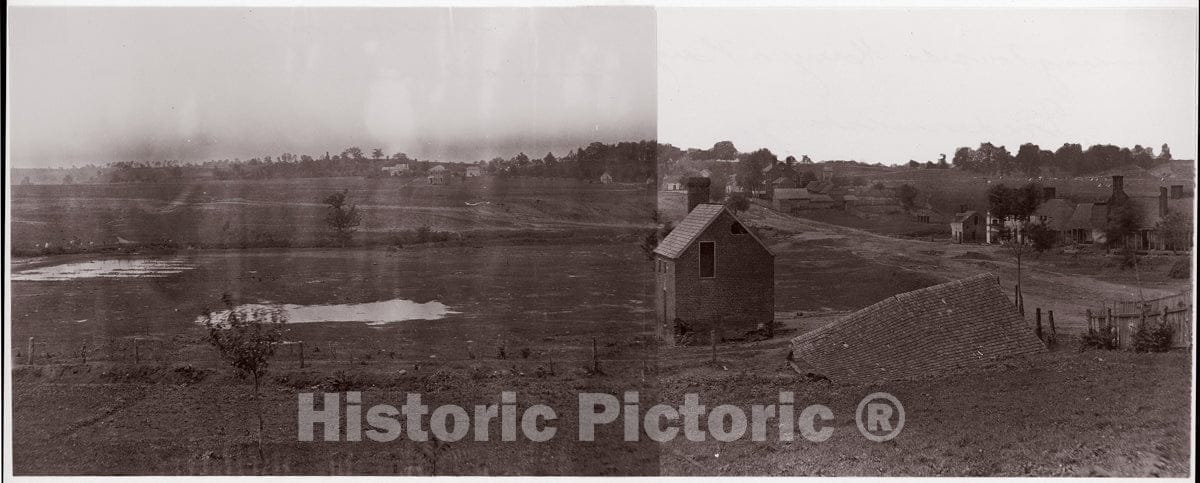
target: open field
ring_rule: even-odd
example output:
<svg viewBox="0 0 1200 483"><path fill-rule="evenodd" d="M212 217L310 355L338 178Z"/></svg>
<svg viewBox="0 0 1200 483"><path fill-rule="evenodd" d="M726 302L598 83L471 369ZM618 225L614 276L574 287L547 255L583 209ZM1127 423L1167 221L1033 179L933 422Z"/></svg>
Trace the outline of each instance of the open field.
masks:
<svg viewBox="0 0 1200 483"><path fill-rule="evenodd" d="M806 381L784 363L788 339L891 295L983 272L995 273L1007 287L1015 283L1015 267L1000 249L895 238L847 227L790 217L756 207L741 216L758 229L776 254L776 316L783 326L771 341L722 344L713 365L708 348L662 348L652 340L653 269L630 234L614 232L572 242L436 244L395 249L379 247L237 250L179 250L173 253L98 257L104 259L163 259L188 269L159 278L13 280L14 465L17 474L351 474L497 474L1044 475L1187 475L1191 355L1076 352L1072 341L1049 353L980 370L885 384L851 385ZM451 443L447 448L412 442L303 443L296 440L296 393L362 390L364 404L401 404L406 393L421 393L428 403L493 404L502 390L516 390L520 407L541 402L557 409L559 434L549 443ZM684 393L694 392L713 404L771 404L782 390L796 391L798 403L823 403L835 411L834 438L824 443L734 441L622 442L619 422L603 428L595 444L575 441L576 393L584 391L614 393L641 390L643 409L658 401L679 406ZM303 369L292 345L280 350L264 388L266 468L258 467L251 388L217 360L195 319L228 291L244 302L266 301L302 305L358 304L392 300L444 303L451 312L443 318L372 325L360 321L290 324L285 338L307 344ZM1054 310L1063 333L1079 332L1084 309L1107 300L1174 293L1189 284L1163 275L1169 259L1137 276L1103 264L1102 254L1048 255L1023 267L1027 306ZM906 430L892 443L871 443L858 434L851 414L859 399L878 389L896 394L909 412ZM17 273L97 259L94 254L21 259L11 268ZM585 223L622 225L620 209L642 210L633 200L607 200L611 215L590 214ZM562 215L510 219L518 229L567 227ZM683 197L664 194L657 201L666 218L679 219ZM554 213L578 201L575 194L562 201L547 197ZM25 364L27 338L36 338L35 365ZM593 339L602 374L590 373ZM117 211L140 202L122 201Z"/></svg>
<svg viewBox="0 0 1200 483"><path fill-rule="evenodd" d="M265 238L288 244L274 246L312 246L321 242L327 233L324 221L326 207L321 200L334 191L348 190L351 202L358 204L364 215L359 237L362 243L386 243L391 232L421 228L464 234L524 230L617 230L650 226L654 196L641 185L584 183L575 180L527 178L501 179L486 177L448 185L429 185L424 178L334 178L207 181L150 184L146 183L12 186L12 237L14 251L31 251L35 245L113 245L119 237L131 244L172 244L180 246L224 247L246 245Z"/></svg>

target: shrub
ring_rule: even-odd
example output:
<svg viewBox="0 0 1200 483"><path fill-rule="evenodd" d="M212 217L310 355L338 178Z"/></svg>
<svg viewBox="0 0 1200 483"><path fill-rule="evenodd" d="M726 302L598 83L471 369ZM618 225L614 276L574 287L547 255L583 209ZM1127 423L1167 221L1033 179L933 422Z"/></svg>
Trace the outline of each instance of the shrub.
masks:
<svg viewBox="0 0 1200 483"><path fill-rule="evenodd" d="M1159 323L1147 323L1139 326L1137 331L1133 334L1133 345L1136 352L1165 352L1170 350L1175 328L1167 324Z"/></svg>
<svg viewBox="0 0 1200 483"><path fill-rule="evenodd" d="M1177 279L1186 279L1190 278L1191 264L1191 258L1186 258L1178 261L1173 264L1168 273L1169 277Z"/></svg>
<svg viewBox="0 0 1200 483"><path fill-rule="evenodd" d="M325 392L342 392L362 389L368 386L361 374L339 370L333 373L323 384Z"/></svg>
<svg viewBox="0 0 1200 483"><path fill-rule="evenodd" d="M196 368L190 365L175 367L173 371L177 379L185 385L190 385L198 383L204 380L207 376L209 371L202 368Z"/></svg>
<svg viewBox="0 0 1200 483"><path fill-rule="evenodd" d="M1117 343L1114 331L1112 327L1104 327L1097 330L1089 330L1081 339L1080 350L1092 349L1113 350L1117 348Z"/></svg>

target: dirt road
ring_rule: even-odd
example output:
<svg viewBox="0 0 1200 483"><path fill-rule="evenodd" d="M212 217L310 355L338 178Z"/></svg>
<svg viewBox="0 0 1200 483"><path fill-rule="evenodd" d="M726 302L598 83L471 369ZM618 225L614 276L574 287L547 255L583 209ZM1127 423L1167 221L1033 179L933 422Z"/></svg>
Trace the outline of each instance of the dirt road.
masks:
<svg viewBox="0 0 1200 483"><path fill-rule="evenodd" d="M806 244L838 240L839 246L851 251L854 255L901 270L921 273L948 281L984 272L996 274L1004 287L1015 287L1017 283L1017 267L1014 257L1004 247L972 244L955 244L944 241L926 241L880 235L868 231L789 216L754 205L743 217L755 225L775 232L772 248L778 256L784 256ZM1027 314L1031 318L1036 307L1054 311L1058 327L1076 330L1086 326L1085 310L1095 310L1114 300L1152 299L1184 291L1191 285L1187 279L1168 279L1143 273L1141 283L1114 282L1080 270L1065 270L1053 262L1065 257L1027 255L1022 260L1021 281ZM1093 254L1077 263L1084 266L1107 262L1103 254ZM1119 278L1128 278L1134 269L1128 269ZM864 306L874 302L864 300Z"/></svg>

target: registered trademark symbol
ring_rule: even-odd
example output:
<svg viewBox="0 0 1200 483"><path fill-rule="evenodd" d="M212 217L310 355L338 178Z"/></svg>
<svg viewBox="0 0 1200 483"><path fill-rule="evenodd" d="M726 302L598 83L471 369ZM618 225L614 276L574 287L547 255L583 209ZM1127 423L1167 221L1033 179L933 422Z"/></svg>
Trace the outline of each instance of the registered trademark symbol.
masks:
<svg viewBox="0 0 1200 483"><path fill-rule="evenodd" d="M882 392L876 392L868 395L861 400L856 409L855 417L858 428L864 437L872 441L879 442L889 441L897 436L903 428L905 421L904 407L899 400L890 394Z"/></svg>

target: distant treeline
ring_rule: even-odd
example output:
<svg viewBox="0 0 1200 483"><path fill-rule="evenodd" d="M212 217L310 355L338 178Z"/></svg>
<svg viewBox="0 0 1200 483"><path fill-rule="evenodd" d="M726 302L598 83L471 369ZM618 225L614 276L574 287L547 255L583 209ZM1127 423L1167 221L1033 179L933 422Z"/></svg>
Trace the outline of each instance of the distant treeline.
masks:
<svg viewBox="0 0 1200 483"><path fill-rule="evenodd" d="M500 176L528 176L570 178L594 180L600 178L606 171L615 181L630 182L642 182L655 179L658 144L654 141L607 143L594 142L585 147L577 148L562 158L558 158L552 153L547 153L543 158L531 158L522 152L507 160L499 158L480 163L485 173Z"/></svg>
<svg viewBox="0 0 1200 483"><path fill-rule="evenodd" d="M198 163L183 163L176 161L129 161L57 170L35 169L23 174L18 170L13 170L22 183L96 183L159 182L190 179L253 179L343 177L375 177L387 175L383 167L405 164L409 168L402 174L410 176L424 175L432 166L443 165L452 174L464 173L469 166L478 166L483 174L499 176L534 176L598 180L606 171L615 181L640 182L655 178L657 142L651 141L608 143L597 142L572 150L561 158L551 153L537 159L521 153L506 159L499 157L474 163L450 163L412 159L402 152L386 156L379 148L366 155L359 147L349 147L339 154L325 154L319 157L289 153L245 160L237 159L212 160Z"/></svg>
<svg viewBox="0 0 1200 483"><path fill-rule="evenodd" d="M1014 156L1004 147L985 142L976 149L962 147L957 149L952 162L955 167L969 171L988 174L1022 173L1034 176L1045 171L1077 175L1100 172L1116 168L1137 167L1148 169L1172 159L1169 146L1163 143L1160 153L1156 155L1153 148L1136 145L1132 149L1108 144L1090 146L1085 151L1080 144L1067 143L1053 151L1041 149L1038 145L1030 143L1022 144Z"/></svg>

